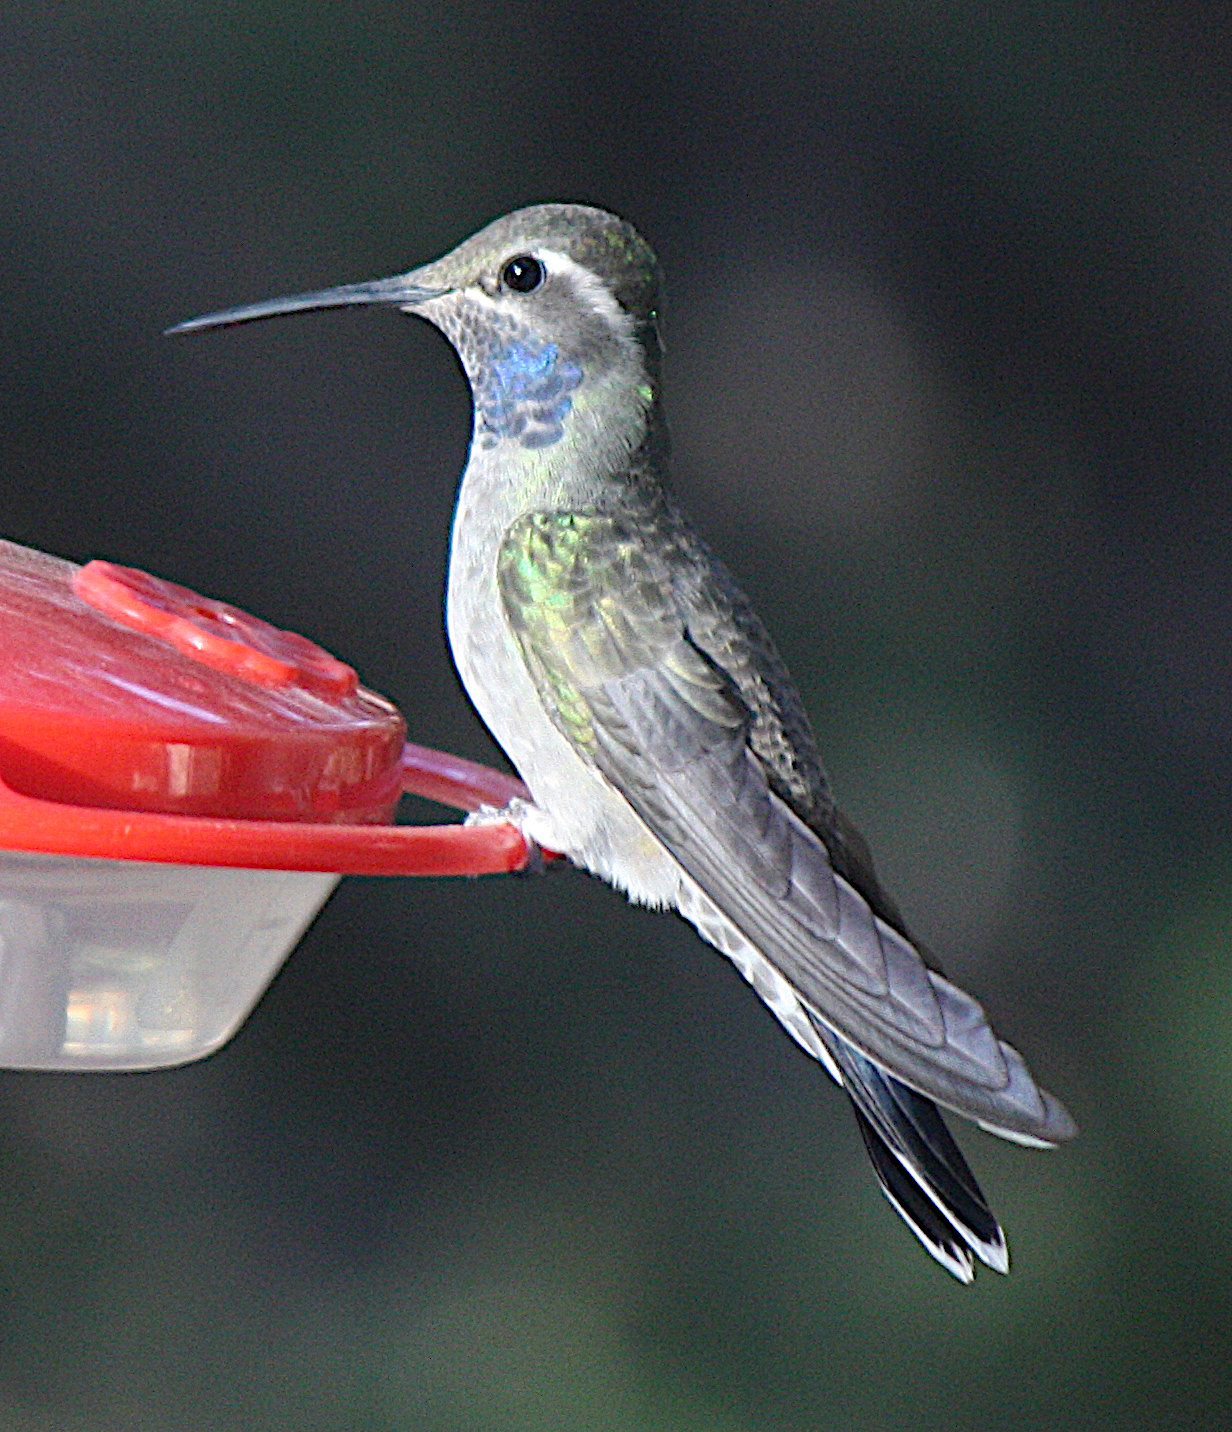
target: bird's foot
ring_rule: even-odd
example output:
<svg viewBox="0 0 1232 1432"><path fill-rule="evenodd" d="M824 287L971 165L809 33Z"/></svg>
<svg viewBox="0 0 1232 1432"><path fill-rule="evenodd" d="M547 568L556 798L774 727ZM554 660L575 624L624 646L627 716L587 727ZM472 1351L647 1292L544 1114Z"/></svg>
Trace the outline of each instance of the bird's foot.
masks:
<svg viewBox="0 0 1232 1432"><path fill-rule="evenodd" d="M511 824L520 832L527 844L526 864L514 873L521 875L541 873L552 865L561 863L557 852L545 847L538 835L547 825L545 813L532 802L521 797L515 797L503 807L482 805L467 815L464 824L468 826L481 826L497 824Z"/></svg>

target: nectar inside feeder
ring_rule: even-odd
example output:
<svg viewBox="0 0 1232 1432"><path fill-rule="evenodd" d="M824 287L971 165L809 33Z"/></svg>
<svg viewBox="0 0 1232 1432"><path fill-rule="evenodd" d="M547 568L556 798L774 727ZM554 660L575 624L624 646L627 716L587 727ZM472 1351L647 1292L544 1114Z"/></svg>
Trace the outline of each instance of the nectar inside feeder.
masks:
<svg viewBox="0 0 1232 1432"><path fill-rule="evenodd" d="M415 793L463 809L502 805L526 791L514 778L404 741L404 719L392 704L361 686L354 671L305 638L141 572L96 561L83 567L0 540L0 1068L130 1071L179 1064L210 1054L232 1036L343 874L460 875L519 870L530 852L512 825L397 826L390 823L400 794Z"/></svg>

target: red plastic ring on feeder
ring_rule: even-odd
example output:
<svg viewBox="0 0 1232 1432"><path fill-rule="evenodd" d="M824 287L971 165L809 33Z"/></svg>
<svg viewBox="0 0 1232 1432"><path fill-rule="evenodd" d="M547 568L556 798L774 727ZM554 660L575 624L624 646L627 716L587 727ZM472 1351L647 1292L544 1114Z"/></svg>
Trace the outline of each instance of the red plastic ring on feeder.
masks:
<svg viewBox="0 0 1232 1432"><path fill-rule="evenodd" d="M229 1038L343 874L470 875L518 870L529 861L528 843L511 823L401 826L391 823L400 795L412 792L468 811L527 795L517 779L405 741L404 719L390 702L361 686L354 671L307 639L171 582L109 563L73 564L0 541L0 1063L0 1068L135 1069L182 1063L208 1053Z"/></svg>

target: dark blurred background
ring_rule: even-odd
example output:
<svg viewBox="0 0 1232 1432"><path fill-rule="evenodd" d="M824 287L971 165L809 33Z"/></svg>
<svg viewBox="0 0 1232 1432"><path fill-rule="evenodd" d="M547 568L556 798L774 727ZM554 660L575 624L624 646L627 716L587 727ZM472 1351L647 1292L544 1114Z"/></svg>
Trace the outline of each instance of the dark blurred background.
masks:
<svg viewBox="0 0 1232 1432"><path fill-rule="evenodd" d="M172 342L160 329L210 307L398 271L437 254L501 211L545 198L597 202L637 222L669 273L669 392L679 490L769 620L808 700L834 782L912 920L1079 1118L1081 1140L1051 1155L963 1136L1015 1251L1013 1276L961 1289L927 1259L878 1195L846 1107L732 971L676 920L639 911L577 872L534 880L345 882L233 1045L199 1066L145 1077L0 1076L0 1428L5 1432L143 1432L161 1429L687 1432L1199 1428L1232 1426L1232 559L1232 97L1226 12L1198 5L781 5L174 3L17 4L0 18L3 298L0 532L74 560L106 555L229 600L324 643L405 708L416 740L498 760L455 682L439 617L448 525L470 426L467 388L443 339L388 312L329 314Z"/></svg>

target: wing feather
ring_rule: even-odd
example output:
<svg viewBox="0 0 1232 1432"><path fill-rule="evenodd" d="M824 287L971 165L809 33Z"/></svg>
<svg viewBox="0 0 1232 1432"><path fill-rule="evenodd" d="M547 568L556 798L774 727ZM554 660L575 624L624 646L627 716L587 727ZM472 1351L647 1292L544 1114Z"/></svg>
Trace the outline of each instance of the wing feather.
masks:
<svg viewBox="0 0 1232 1432"><path fill-rule="evenodd" d="M921 1093L994 1129L1048 1142L1067 1137L1074 1129L1063 1106L1036 1086L1017 1051L997 1038L976 1001L927 966L917 950L834 865L826 841L776 794L750 741L754 718L730 674L694 641L675 594L670 551L655 553L619 513L532 513L509 529L497 574L506 611L532 673L567 738L620 792L710 902L788 980L811 1015L879 1066Z"/></svg>

